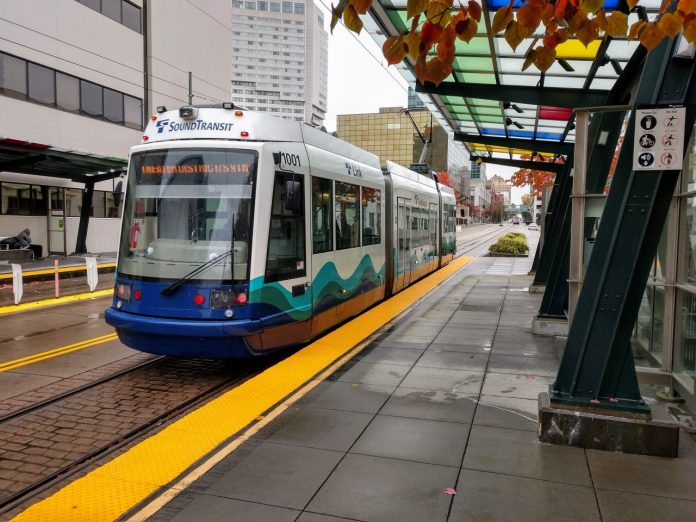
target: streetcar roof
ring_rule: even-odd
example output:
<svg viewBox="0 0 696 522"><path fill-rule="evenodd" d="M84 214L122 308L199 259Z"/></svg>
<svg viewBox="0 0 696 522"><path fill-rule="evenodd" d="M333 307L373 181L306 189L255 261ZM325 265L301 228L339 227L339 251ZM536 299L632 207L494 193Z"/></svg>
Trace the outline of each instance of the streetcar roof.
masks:
<svg viewBox="0 0 696 522"><path fill-rule="evenodd" d="M437 188L434 180L407 168L387 160L386 163L386 169L391 174L414 181L432 188Z"/></svg>
<svg viewBox="0 0 696 522"><path fill-rule="evenodd" d="M374 167L380 169L379 157L302 122L289 120L257 112L238 109L186 106L180 109L167 111L154 115L150 119L143 135L142 144L154 143L163 141L212 139L229 140L244 142L298 142L314 146ZM186 117L181 117L185 109L192 109Z"/></svg>

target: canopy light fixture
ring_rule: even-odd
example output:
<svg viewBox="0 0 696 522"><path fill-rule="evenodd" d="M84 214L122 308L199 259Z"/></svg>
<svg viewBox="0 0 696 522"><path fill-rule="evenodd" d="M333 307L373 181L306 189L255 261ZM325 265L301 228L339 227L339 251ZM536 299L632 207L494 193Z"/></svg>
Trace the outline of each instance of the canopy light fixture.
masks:
<svg viewBox="0 0 696 522"><path fill-rule="evenodd" d="M512 108L513 109L517 112L519 113L523 113L524 111L515 104L510 102L503 102L503 108L506 109Z"/></svg>
<svg viewBox="0 0 696 522"><path fill-rule="evenodd" d="M505 125L508 126L513 125L519 129L524 129L524 126L508 117L508 118L505 119Z"/></svg>

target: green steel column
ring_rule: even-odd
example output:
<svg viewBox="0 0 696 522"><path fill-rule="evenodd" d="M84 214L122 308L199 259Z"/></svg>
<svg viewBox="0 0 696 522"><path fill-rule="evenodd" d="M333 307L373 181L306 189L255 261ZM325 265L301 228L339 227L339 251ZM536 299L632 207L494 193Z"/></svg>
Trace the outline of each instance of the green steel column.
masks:
<svg viewBox="0 0 696 522"><path fill-rule="evenodd" d="M539 317L560 318L565 318L568 309L570 245L572 214L569 193L564 207L559 210L560 216L560 225L557 229L558 238L555 251L551 253L547 283L539 312ZM591 120L588 132L588 152L586 188L586 193L602 193L607 179L611 162L626 112L622 111L607 113L595 113ZM572 181L568 190L572 192Z"/></svg>
<svg viewBox="0 0 696 522"><path fill-rule="evenodd" d="M534 285L547 285L549 273L555 252L558 246L560 222L562 217L564 202L568 200L572 186L572 179L570 175L570 170L572 166L573 158L571 153L566 159L566 168L556 176L549 203L549 211L544 226L546 227L543 246L539 255L539 261L535 271Z"/></svg>
<svg viewBox="0 0 696 522"><path fill-rule="evenodd" d="M550 389L551 402L648 413L649 409L641 400L630 344L630 339L672 197L680 171L633 171L634 116L627 127L625 139L609 194L557 377ZM686 151L696 114L696 88L694 80L694 59L673 58L676 42L665 39L647 58L634 106L686 105L686 131L684 146Z"/></svg>

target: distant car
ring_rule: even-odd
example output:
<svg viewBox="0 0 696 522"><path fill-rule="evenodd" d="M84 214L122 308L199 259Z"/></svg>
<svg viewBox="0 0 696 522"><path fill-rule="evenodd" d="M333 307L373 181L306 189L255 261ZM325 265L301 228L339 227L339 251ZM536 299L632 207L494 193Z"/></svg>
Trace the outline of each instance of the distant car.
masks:
<svg viewBox="0 0 696 522"><path fill-rule="evenodd" d="M539 230L540 228L538 224L534 223L531 223L528 225L528 229L531 230Z"/></svg>
<svg viewBox="0 0 696 522"><path fill-rule="evenodd" d="M512 223L516 225L520 224L520 222L518 218L513 218L513 219Z"/></svg>

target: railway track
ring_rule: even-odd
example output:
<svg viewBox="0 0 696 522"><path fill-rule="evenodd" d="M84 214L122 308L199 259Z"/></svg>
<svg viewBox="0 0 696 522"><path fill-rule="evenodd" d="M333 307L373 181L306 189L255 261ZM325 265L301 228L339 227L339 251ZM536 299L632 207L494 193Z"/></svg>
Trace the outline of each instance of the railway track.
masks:
<svg viewBox="0 0 696 522"><path fill-rule="evenodd" d="M457 243L457 250L455 256L456 257L466 254L487 243L492 239L509 231L510 226L505 226L501 227L495 226L497 227L474 237L470 240L465 240Z"/></svg>
<svg viewBox="0 0 696 522"><path fill-rule="evenodd" d="M254 360L231 367L223 362L206 360L185 360L159 357L35 404L0 417L0 453L3 466L11 468L2 470L4 481L0 481L0 516L10 511L68 477L83 470L100 458L107 456L148 434L154 428L209 400L252 377L266 366L275 363L275 356L260 361Z"/></svg>
<svg viewBox="0 0 696 522"><path fill-rule="evenodd" d="M237 361L234 368L220 361L175 359L164 357L157 357L0 416L0 454L11 469L7 470L8 484L0 485L0 516L9 512L62 481L85 469L97 461L140 439L156 427L242 383L287 353L241 363ZM495 228L461 241L457 248L457 256L471 252L507 231L508 227Z"/></svg>

